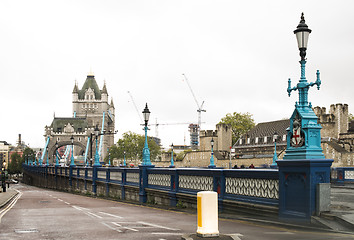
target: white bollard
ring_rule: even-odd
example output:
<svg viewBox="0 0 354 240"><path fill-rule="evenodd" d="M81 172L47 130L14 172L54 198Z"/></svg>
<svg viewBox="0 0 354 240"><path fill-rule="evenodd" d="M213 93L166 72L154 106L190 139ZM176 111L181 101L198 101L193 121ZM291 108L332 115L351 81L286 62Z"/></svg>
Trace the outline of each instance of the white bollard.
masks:
<svg viewBox="0 0 354 240"><path fill-rule="evenodd" d="M197 213L198 211L197 220L198 226L197 231L197 235L203 237L208 237L219 236L218 225L218 197L216 192L210 191L202 191L197 193Z"/></svg>

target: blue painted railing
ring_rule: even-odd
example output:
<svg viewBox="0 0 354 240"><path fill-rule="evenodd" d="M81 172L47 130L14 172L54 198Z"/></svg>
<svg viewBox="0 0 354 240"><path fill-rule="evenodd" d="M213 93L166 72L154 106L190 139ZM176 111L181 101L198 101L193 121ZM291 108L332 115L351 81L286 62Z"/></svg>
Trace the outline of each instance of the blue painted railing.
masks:
<svg viewBox="0 0 354 240"><path fill-rule="evenodd" d="M159 168L142 166L138 168L100 167L84 167L74 166L70 167L50 166L41 166L23 165L24 171L47 178L49 175L55 179L61 178L61 181L69 181L69 186L73 188L79 188L79 181L83 181L85 190L92 191L93 195L97 193L97 184L106 186L106 196L109 193L111 185L119 186L121 190L121 199L125 199L125 189L130 186L139 190L139 202L146 202L147 198L147 191L155 191L163 192L169 196L171 206L176 206L180 194L192 196L196 196L198 191L214 191L218 193L219 205L225 200L235 201L272 206L277 207L279 202L279 174L278 170L270 169L221 169L199 168Z"/></svg>
<svg viewBox="0 0 354 240"><path fill-rule="evenodd" d="M354 183L354 167L338 167L336 168L332 168L331 171L331 182L336 183L341 183L350 182Z"/></svg>

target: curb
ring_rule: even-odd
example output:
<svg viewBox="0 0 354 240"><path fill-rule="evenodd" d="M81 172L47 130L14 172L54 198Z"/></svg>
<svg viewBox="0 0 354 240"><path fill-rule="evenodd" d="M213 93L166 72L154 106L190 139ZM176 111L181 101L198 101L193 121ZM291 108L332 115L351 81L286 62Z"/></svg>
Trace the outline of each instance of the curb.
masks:
<svg viewBox="0 0 354 240"><path fill-rule="evenodd" d="M10 196L11 197L8 197L5 201L1 202L0 203L0 209L7 205L12 199L16 197L19 193L18 191L14 191Z"/></svg>

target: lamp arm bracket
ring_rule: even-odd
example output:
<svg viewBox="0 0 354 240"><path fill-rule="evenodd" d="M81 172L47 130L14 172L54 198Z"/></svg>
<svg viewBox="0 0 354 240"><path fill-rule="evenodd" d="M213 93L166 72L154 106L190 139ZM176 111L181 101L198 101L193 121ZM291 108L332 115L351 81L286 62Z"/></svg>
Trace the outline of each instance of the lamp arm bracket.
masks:
<svg viewBox="0 0 354 240"><path fill-rule="evenodd" d="M319 91L321 83L320 77L320 73L319 70L317 70L316 75L316 81L314 82L312 82L308 85L312 87L312 86L317 85L317 88Z"/></svg>
<svg viewBox="0 0 354 240"><path fill-rule="evenodd" d="M295 91L299 88L295 87L291 88L291 80L289 77L288 82L288 87L287 90L289 98L291 94L291 91Z"/></svg>

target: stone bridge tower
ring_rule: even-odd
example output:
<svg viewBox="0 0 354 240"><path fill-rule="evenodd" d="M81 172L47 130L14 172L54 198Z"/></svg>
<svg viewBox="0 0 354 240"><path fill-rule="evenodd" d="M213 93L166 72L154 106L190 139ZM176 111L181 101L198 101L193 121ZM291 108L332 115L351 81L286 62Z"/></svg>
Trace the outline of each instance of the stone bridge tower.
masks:
<svg viewBox="0 0 354 240"><path fill-rule="evenodd" d="M87 75L86 80L81 89L79 89L77 83L75 83L72 95L73 97L72 103L73 105L73 116L77 118L84 118L87 120L88 128L94 129L96 125L99 127L100 131L114 132L115 128L115 110L112 98L110 102L108 100L108 93L105 81L101 90L100 90L96 81L93 72ZM114 135L105 135L99 138L102 139L102 150L101 157L104 158L107 154L107 149L114 144Z"/></svg>
<svg viewBox="0 0 354 240"><path fill-rule="evenodd" d="M47 142L48 136L50 139L48 149L49 157L53 156L55 149L55 143L57 142L59 147L65 145L71 145L71 136L74 136L74 145L79 147L75 148L74 155L83 155L86 150L88 138L91 136L96 126L98 126L100 132L114 132L115 128L115 110L113 100L114 99L108 100L108 93L106 83L104 83L102 89L99 88L93 73L89 73L81 89L80 90L76 81L74 87L72 94L73 117L69 118L55 118L50 126L46 126L45 136ZM108 135L103 135L98 137L98 146L101 146L100 162L107 156L107 149L114 144L114 136L112 133ZM93 137L92 150L94 156L95 150L95 137ZM89 160L90 153L88 153L88 158Z"/></svg>

